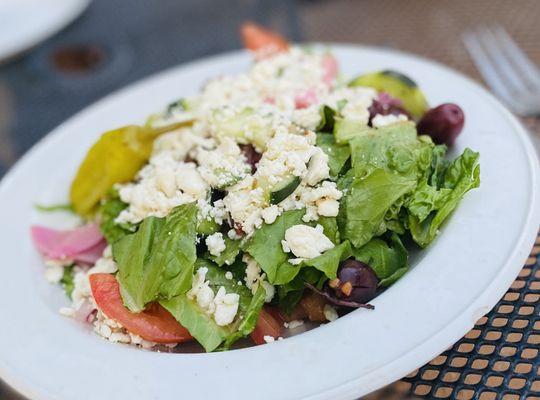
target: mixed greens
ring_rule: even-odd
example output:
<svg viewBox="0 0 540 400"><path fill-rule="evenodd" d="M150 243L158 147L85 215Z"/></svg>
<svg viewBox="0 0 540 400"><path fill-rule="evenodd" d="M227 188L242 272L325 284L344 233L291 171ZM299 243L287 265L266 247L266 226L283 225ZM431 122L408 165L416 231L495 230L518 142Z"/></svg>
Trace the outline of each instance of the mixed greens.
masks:
<svg viewBox="0 0 540 400"><path fill-rule="evenodd" d="M177 343L194 338L208 351L229 349L237 340L250 335L258 343L279 338L283 321L305 318L322 322L358 307L372 308L368 301L401 278L408 270L408 248L424 248L435 240L442 226L468 190L479 187L479 154L467 148L456 160L446 159L446 145L434 143L429 130L439 143L445 134L453 141L463 126L463 115L455 121L455 104L430 110L424 96L412 79L391 70L361 75L347 83L335 73L322 90L335 100L313 100L315 92L304 91L294 99L292 123L271 108L281 99L266 96L262 114L258 104L233 110L206 106L202 97L174 102L160 115L151 117L145 126L128 126L105 133L89 151L72 184L70 194L71 208L90 222L97 223L110 252L86 268L69 257L60 281L74 301L74 310L90 297L98 306L97 322L118 321L120 332L134 342L133 334L157 343ZM280 63L306 61L304 50L286 48L275 57L285 57ZM188 332L166 332L169 322L157 322L167 311ZM301 110L315 110L313 125L303 125L295 119ZM79 295L77 281L91 276L91 293ZM211 164L215 154L232 154L222 165ZM209 121L203 134L196 133L203 114ZM282 137L285 143L272 157L273 145ZM295 149L303 139L310 154ZM97 245L93 242L81 249L78 256ZM183 168L170 177L169 166ZM111 303L119 291L123 304ZM285 167L296 157L300 159L294 167ZM293 61L287 60L286 51L292 52ZM321 60L328 64L327 54Z"/></svg>

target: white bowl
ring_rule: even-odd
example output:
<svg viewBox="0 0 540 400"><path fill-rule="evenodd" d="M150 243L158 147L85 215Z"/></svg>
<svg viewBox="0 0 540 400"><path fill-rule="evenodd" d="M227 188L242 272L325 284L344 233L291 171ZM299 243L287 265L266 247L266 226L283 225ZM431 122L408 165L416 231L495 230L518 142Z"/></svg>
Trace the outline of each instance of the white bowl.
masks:
<svg viewBox="0 0 540 400"><path fill-rule="evenodd" d="M435 242L415 259L412 270L396 284L373 301L376 311L358 310L334 322L300 335L262 346L214 354L170 354L145 351L104 341L74 321L60 316L56 309L66 301L60 289L47 284L43 278L42 262L30 242L29 225L45 220L32 209L34 203L65 200L69 182L86 151L102 131L127 123L142 122L146 116L180 97L196 93L202 82L215 75L244 71L251 61L245 51L221 55L170 70L131 86L100 101L64 123L32 149L6 176L0 186L0 204L2 271L0 282L0 377L31 399L167 399L190 398L247 399L294 399L298 398L341 399L356 398L400 378L442 352L470 329L476 320L488 311L509 287L528 255L536 235L539 221L538 194L538 161L524 129L504 107L476 83L445 67L414 56L382 49L340 45L333 45L333 49L345 73L351 75L379 69L394 69L409 75L419 83L432 104L455 101L466 111L466 125L452 152L458 154L467 146L481 152L481 187L468 193ZM47 223L66 223L48 215Z"/></svg>

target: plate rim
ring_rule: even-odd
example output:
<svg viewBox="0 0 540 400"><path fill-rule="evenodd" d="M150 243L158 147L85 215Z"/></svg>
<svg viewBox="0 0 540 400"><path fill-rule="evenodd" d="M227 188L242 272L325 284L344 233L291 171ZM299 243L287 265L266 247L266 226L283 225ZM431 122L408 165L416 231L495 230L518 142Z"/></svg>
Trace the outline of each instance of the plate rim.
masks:
<svg viewBox="0 0 540 400"><path fill-rule="evenodd" d="M465 75L436 61L407 52L379 47L342 43L326 42L312 44L348 50L367 50L388 53L398 57L405 57L444 69L446 72L465 80L484 98L491 102L512 125L526 154L532 184L529 199L529 211L526 218L526 226L522 229L514 248L497 275L474 302L467 305L467 310L482 304L490 304L489 308L485 310L484 314L489 311L506 291L517 274L523 267L523 262L527 257L536 237L540 214L538 192L539 183L538 172L538 159L530 138L521 122L499 101L478 83ZM441 352L440 335L453 343L466 333L465 327L473 326L467 314L463 313L461 317L452 320L440 331L433 335L425 342L409 350L391 363L384 366L386 378L383 383L376 379L371 380L371 387L359 388L357 382L372 374L377 375L378 368L358 378L306 397L314 399L331 398L335 396L350 398L367 393L402 377L409 372L411 362L406 363L411 352L414 352L414 364L423 365ZM42 147L46 146L48 142L62 130L64 126L88 113L92 113L96 107L110 101L125 91L132 90L160 76L177 73L194 68L200 63L211 63L223 58L239 56L242 52L237 50L199 59L163 70L125 86L97 100L60 124L29 149L5 175L0 182L0 190L12 180L16 172ZM34 397L37 392L23 390L24 382L7 378L11 374L1 371L0 375L5 382L24 395L31 393ZM37 399L48 399L49 397L38 395ZM389 375L389 366L396 366L390 369L393 373ZM447 334L450 329L453 335Z"/></svg>
<svg viewBox="0 0 540 400"><path fill-rule="evenodd" d="M14 46L8 47L7 51L0 51L0 66L8 63L24 54L61 31L78 18L89 6L92 0L74 0L75 2L70 5L70 9L63 13L63 18L55 24L49 24L25 36L24 39Z"/></svg>

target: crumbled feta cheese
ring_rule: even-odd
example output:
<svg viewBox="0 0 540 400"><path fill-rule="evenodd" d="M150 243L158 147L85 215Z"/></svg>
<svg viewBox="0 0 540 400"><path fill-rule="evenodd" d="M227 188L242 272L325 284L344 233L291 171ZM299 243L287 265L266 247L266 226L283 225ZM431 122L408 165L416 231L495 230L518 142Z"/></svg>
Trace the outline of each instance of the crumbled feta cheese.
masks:
<svg viewBox="0 0 540 400"><path fill-rule="evenodd" d="M211 187L222 188L232 185L244 178L251 171L251 167L247 162L239 147L233 138L229 137L222 137L219 145L215 149L208 151L201 148L196 152L196 158L199 165L198 170L202 177Z"/></svg>
<svg viewBox="0 0 540 400"><path fill-rule="evenodd" d="M220 225L228 218L226 209L224 204L222 200L215 201L213 205L206 199L199 199L197 202L198 211L199 211L197 216L199 222L206 220L210 221L213 220Z"/></svg>
<svg viewBox="0 0 540 400"><path fill-rule="evenodd" d="M313 188L302 188L300 195L300 201L306 206L306 213L302 219L306 222L318 220L319 215L331 217L338 215L339 209L339 200L343 196L342 192L337 189L335 182L325 181L318 186Z"/></svg>
<svg viewBox="0 0 540 400"><path fill-rule="evenodd" d="M94 332L106 339L114 343L132 344L147 349L151 348L157 345L157 343L144 340L139 336L128 332L121 324L114 320L109 318L99 310L93 323Z"/></svg>
<svg viewBox="0 0 540 400"><path fill-rule="evenodd" d="M333 217L338 215L339 211L339 203L337 200L331 199L322 199L317 202L317 211L318 215L323 216Z"/></svg>
<svg viewBox="0 0 540 400"><path fill-rule="evenodd" d="M61 307L59 311L59 313L63 316L67 317L72 318L75 316L75 311L73 308L69 307Z"/></svg>
<svg viewBox="0 0 540 400"><path fill-rule="evenodd" d="M231 217L236 223L240 224L244 232L251 234L262 225L262 221L261 211L265 206L266 202L263 189L259 187L255 187L255 181L253 176L248 176L237 184L231 187L227 195L223 200L226 209L229 213Z"/></svg>
<svg viewBox="0 0 540 400"><path fill-rule="evenodd" d="M290 329L294 329L303 325L305 321L301 320L293 320L287 323L286 321L284 324L285 327Z"/></svg>
<svg viewBox="0 0 540 400"><path fill-rule="evenodd" d="M51 283L54 284L58 284L62 278L63 276L64 271L64 267L60 265L48 265L50 266L46 266L45 275L46 280Z"/></svg>
<svg viewBox="0 0 540 400"><path fill-rule="evenodd" d="M313 153L311 158L309 162L307 175L305 180L307 184L313 186L325 179L329 178L330 174L330 170L328 164L329 159L327 154L320 148L316 148Z"/></svg>
<svg viewBox="0 0 540 400"><path fill-rule="evenodd" d="M377 93L374 89L365 87L343 87L332 92L325 100L325 104L340 112L342 116L346 119L359 121L367 124L369 117L369 108L377 94Z"/></svg>
<svg viewBox="0 0 540 400"><path fill-rule="evenodd" d="M175 206L192 202L202 198L206 198L208 186L196 169L195 164L176 161L170 152L161 152L151 158L149 164L138 173L138 182L119 185L119 194L122 201L129 204L128 208L122 211L115 221L119 223L126 222L137 223L149 216L165 217Z"/></svg>
<svg viewBox="0 0 540 400"><path fill-rule="evenodd" d="M273 336L269 335L265 335L264 334L263 339L266 343L270 343L275 341L275 338Z"/></svg>
<svg viewBox="0 0 540 400"><path fill-rule="evenodd" d="M233 275L231 271L226 271L225 276L226 279L231 280L233 279Z"/></svg>
<svg viewBox="0 0 540 400"><path fill-rule="evenodd" d="M214 319L217 325L221 326L225 326L233 322L238 310L239 302L239 295L235 293L229 293L227 294L224 287L220 287L216 295L214 300L215 306Z"/></svg>
<svg viewBox="0 0 540 400"><path fill-rule="evenodd" d="M173 156L174 159L178 161L184 161L190 152L192 150L197 147L206 148L211 148L214 144L214 140L210 138L205 138L194 133L193 128L182 128L164 134L160 136L154 141L152 158L160 153L166 152Z"/></svg>
<svg viewBox="0 0 540 400"><path fill-rule="evenodd" d="M385 115L377 114L372 120L372 126L376 128L394 124L399 122L403 122L408 120L407 116L403 114L395 115L391 114Z"/></svg>
<svg viewBox="0 0 540 400"><path fill-rule="evenodd" d="M273 298L275 294L275 287L265 280L266 276L262 271L259 265L256 260L251 257L247 254L244 254L242 259L246 265L246 274L245 279L246 285L252 292L252 294L255 294L259 286L262 285L266 292L265 302L270 302Z"/></svg>
<svg viewBox="0 0 540 400"><path fill-rule="evenodd" d="M193 278L192 289L187 293L187 297L196 301L199 306L203 309L206 314L213 317L217 325L224 326L232 323L238 311L239 299L239 295L235 293L226 293L224 286L220 287L215 295L212 289L209 285L209 281L206 281L206 275L208 271L207 267L202 267L197 270L196 274Z"/></svg>
<svg viewBox="0 0 540 400"><path fill-rule="evenodd" d="M294 225L286 230L285 235L285 241L291 252L298 258L309 259L317 257L326 251L333 248L334 244L324 235L322 226L318 224L315 228L305 225Z"/></svg>
<svg viewBox="0 0 540 400"><path fill-rule="evenodd" d="M326 304L324 307L323 311L325 318L329 321L334 321L339 318L338 317L337 310L336 312L335 308L330 305Z"/></svg>
<svg viewBox="0 0 540 400"><path fill-rule="evenodd" d="M307 174L308 170L307 165L312 156L320 149L315 146L315 135L309 131L304 131L304 134L290 133L288 128L284 127L283 132L278 131L275 135L268 143L266 151L263 154L259 162L255 178L265 186L270 188L282 182L290 176L297 176L303 179Z"/></svg>
<svg viewBox="0 0 540 400"><path fill-rule="evenodd" d="M266 208L261 211L261 215L263 219L266 224L272 224L277 218L280 214L280 210L278 206L277 205L273 205L271 206Z"/></svg>
<svg viewBox="0 0 540 400"><path fill-rule="evenodd" d="M226 246L221 232L218 232L208 236L205 241L206 244L210 253L211 254L217 257L225 250Z"/></svg>
<svg viewBox="0 0 540 400"><path fill-rule="evenodd" d="M241 239L241 235L239 235L235 229L231 229L227 232L227 236L232 240L236 240Z"/></svg>

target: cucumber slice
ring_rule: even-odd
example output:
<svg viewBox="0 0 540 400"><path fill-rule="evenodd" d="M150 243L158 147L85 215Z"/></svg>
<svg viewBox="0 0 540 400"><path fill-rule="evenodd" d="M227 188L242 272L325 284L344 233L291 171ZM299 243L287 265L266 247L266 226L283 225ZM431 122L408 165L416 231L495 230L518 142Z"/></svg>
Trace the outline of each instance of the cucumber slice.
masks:
<svg viewBox="0 0 540 400"><path fill-rule="evenodd" d="M380 92L385 92L396 98L400 99L403 103L403 108L411 114L415 119L419 119L429 108L426 98L415 82L408 77L398 72L389 70L361 75L349 83L349 86L362 86L371 87Z"/></svg>
<svg viewBox="0 0 540 400"><path fill-rule="evenodd" d="M211 118L216 128L216 132L217 136L226 136L233 137L238 143L245 144L252 144L259 149L265 149L267 143L273 135L273 131L270 121L256 114L252 108L246 108L241 111L229 116L223 113L219 110L215 111Z"/></svg>
<svg viewBox="0 0 540 400"><path fill-rule="evenodd" d="M359 121L343 119L341 118L335 118L334 129L334 136L336 143L340 144L344 144L354 137L363 136L369 135L374 133L375 129L372 128Z"/></svg>
<svg viewBox="0 0 540 400"><path fill-rule="evenodd" d="M289 195L293 193L295 189L299 186L300 182L300 178L296 176L292 176L281 183L275 186L270 192L270 204L277 204L286 199Z"/></svg>

